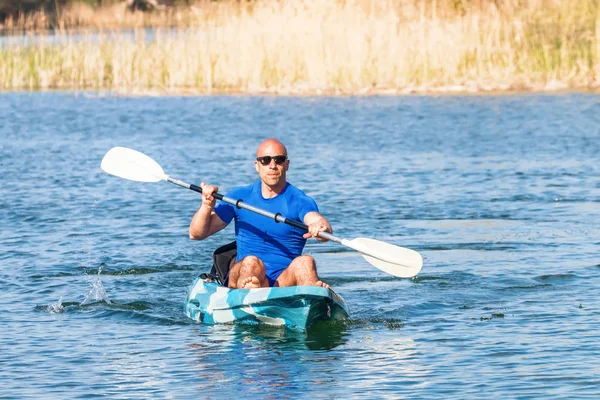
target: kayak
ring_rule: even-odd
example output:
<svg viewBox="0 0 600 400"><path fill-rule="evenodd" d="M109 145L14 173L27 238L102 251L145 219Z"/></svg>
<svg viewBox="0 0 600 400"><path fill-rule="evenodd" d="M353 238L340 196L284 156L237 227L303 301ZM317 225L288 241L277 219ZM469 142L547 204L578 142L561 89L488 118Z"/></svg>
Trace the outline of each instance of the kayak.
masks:
<svg viewBox="0 0 600 400"><path fill-rule="evenodd" d="M244 289L232 289L224 286L210 279L200 277L190 286L185 303L184 310L187 316L195 321L208 324L227 323L259 323L282 326L295 330L306 331L318 321L325 320L341 320L349 317L349 312L343 298L330 289L316 286L299 286Z"/></svg>

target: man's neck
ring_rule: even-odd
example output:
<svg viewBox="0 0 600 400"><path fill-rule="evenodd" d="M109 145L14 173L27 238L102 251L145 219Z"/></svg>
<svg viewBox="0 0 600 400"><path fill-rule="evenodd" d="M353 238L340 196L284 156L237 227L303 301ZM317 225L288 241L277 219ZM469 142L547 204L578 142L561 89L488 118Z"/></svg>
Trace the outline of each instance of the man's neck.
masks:
<svg viewBox="0 0 600 400"><path fill-rule="evenodd" d="M261 192L262 196L266 199L273 198L277 196L282 193L286 186L286 182L279 183L278 185L274 186L270 186L265 183L266 182L261 182Z"/></svg>

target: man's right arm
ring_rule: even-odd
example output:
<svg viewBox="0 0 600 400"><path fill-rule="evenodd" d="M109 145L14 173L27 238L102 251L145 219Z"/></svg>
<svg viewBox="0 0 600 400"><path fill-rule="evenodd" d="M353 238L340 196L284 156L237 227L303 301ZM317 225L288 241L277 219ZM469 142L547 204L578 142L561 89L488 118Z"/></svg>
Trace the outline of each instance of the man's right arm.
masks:
<svg viewBox="0 0 600 400"><path fill-rule="evenodd" d="M189 229L189 238L195 240L203 240L226 227L227 225L214 211L216 200L212 195L219 189L215 186L212 186L201 183L202 193L202 204L193 217Z"/></svg>
<svg viewBox="0 0 600 400"><path fill-rule="evenodd" d="M195 214L190 224L189 231L189 238L195 240L203 240L226 227L228 225L221 220L213 210L203 204Z"/></svg>

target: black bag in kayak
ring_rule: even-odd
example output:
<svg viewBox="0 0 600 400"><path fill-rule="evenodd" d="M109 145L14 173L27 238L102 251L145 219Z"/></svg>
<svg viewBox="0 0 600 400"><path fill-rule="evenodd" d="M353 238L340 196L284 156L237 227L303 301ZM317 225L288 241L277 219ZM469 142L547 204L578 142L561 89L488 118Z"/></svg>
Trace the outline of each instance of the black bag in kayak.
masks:
<svg viewBox="0 0 600 400"><path fill-rule="evenodd" d="M216 249L213 254L213 265L209 274L203 274L200 276L204 279L212 279L216 281L221 285L225 285L228 277L231 261L237 256L237 249L236 242L234 241Z"/></svg>

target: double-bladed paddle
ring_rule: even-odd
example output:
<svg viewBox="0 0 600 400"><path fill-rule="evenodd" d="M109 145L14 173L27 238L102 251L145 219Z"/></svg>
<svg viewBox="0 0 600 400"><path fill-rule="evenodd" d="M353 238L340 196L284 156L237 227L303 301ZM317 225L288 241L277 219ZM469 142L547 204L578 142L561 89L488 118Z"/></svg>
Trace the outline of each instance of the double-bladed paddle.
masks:
<svg viewBox="0 0 600 400"><path fill-rule="evenodd" d="M414 277L421 269L423 264L421 255L416 251L369 238L341 239L329 233L320 231L319 236L358 251L370 264L391 275L403 278ZM133 181L146 182L157 182L163 180L202 194L202 189L197 185L189 184L166 175L160 165L147 155L132 149L121 147L114 147L106 153L101 164L101 169L112 175ZM298 221L286 218L279 213L275 214L245 203L241 200L232 199L215 192L214 197L219 200L256 213L283 223L308 231L308 226Z"/></svg>

